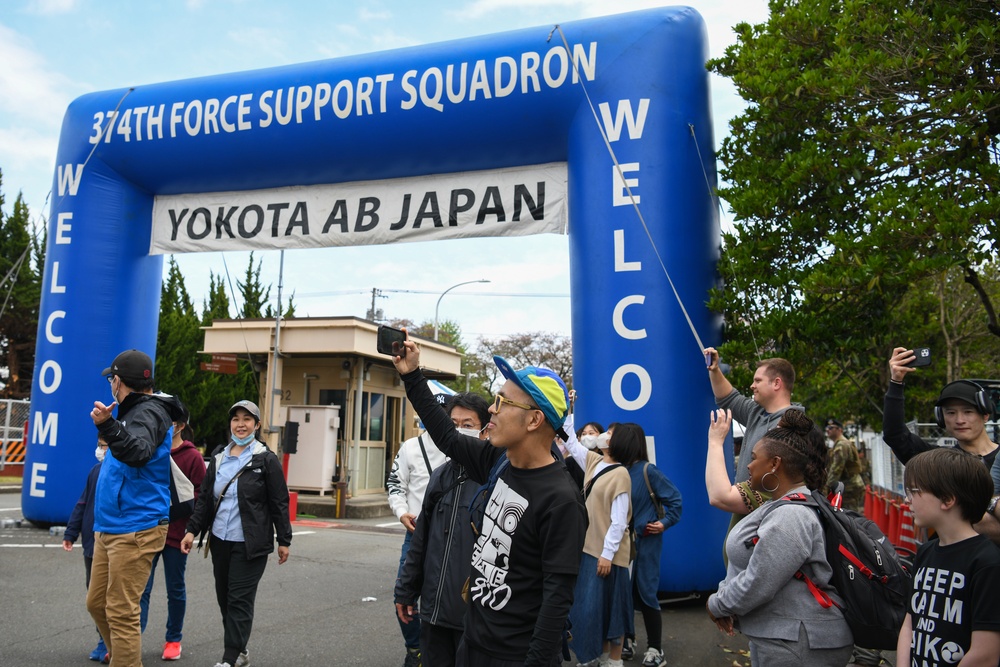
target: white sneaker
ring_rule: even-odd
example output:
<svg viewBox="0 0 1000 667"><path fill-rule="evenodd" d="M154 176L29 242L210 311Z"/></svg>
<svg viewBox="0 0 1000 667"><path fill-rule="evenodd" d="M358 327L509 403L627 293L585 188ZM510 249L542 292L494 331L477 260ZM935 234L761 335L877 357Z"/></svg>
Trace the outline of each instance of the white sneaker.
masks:
<svg viewBox="0 0 1000 667"><path fill-rule="evenodd" d="M250 663L249 658L248 651L243 651L238 657L235 664L235 667L250 667Z"/></svg>
<svg viewBox="0 0 1000 667"><path fill-rule="evenodd" d="M216 663L214 667L233 667L227 662L219 662L221 663Z"/></svg>
<svg viewBox="0 0 1000 667"><path fill-rule="evenodd" d="M646 652L642 663L643 667L660 667L665 664L665 660L662 651L654 648L649 648Z"/></svg>

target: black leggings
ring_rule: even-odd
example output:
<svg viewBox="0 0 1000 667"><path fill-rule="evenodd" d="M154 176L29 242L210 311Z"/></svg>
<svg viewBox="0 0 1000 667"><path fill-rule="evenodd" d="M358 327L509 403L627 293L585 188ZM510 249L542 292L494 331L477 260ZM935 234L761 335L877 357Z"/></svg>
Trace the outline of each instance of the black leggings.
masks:
<svg viewBox="0 0 1000 667"><path fill-rule="evenodd" d="M642 600L638 590L637 577L633 576L633 600L635 609L641 613L647 637L647 644L648 648L654 648L658 650L662 650L662 618L660 608L647 606Z"/></svg>

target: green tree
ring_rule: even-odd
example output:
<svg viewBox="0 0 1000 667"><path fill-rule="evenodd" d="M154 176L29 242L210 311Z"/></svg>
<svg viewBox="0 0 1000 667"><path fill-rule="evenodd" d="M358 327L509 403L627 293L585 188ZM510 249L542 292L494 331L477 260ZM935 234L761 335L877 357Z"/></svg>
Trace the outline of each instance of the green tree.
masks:
<svg viewBox="0 0 1000 667"><path fill-rule="evenodd" d="M167 278L161 285L161 304L158 330L156 372L157 384L160 389L177 395L187 404L194 404L191 394L195 386L200 357L197 353L201 345L200 318L194 307L177 263L172 256L168 260ZM187 405L190 411L193 405Z"/></svg>
<svg viewBox="0 0 1000 667"><path fill-rule="evenodd" d="M0 190L0 364L4 371L0 397L22 399L30 397L32 381L41 289L41 277L32 260L42 258L37 242L32 238L29 210L21 194L17 196L11 214L7 215L3 210L4 198Z"/></svg>
<svg viewBox="0 0 1000 667"><path fill-rule="evenodd" d="M892 345L920 345L911 326L922 317L905 309L921 302L928 281L955 267L973 289L990 332L1000 336L1000 328L981 270L1000 245L998 138L1000 134L1000 77L997 72L1000 43L1000 10L996 3L975 0L899 2L891 0L772 0L770 19L762 25L737 25L738 41L708 68L731 79L749 107L733 120L719 156L729 186L719 192L735 213L734 231L725 234L719 272L727 285L711 293L710 307L725 314L726 336L723 355L749 362L759 355L788 357L798 368L803 393L840 406L873 395L880 404L887 356ZM858 407L876 422L878 413ZM926 319L934 324L936 309Z"/></svg>
<svg viewBox="0 0 1000 667"><path fill-rule="evenodd" d="M572 388L572 338L549 332L524 332L496 338L481 337L474 355L476 359L474 367L488 395L496 390L502 378L493 360L494 354L503 357L516 369L531 365L537 367L544 366L556 372L564 381L568 388Z"/></svg>
<svg viewBox="0 0 1000 667"><path fill-rule="evenodd" d="M265 288L260 279L260 275L262 268L262 259L258 260L256 267L254 265L254 255L251 251L243 282L237 281L237 285L243 300L243 305L239 316L245 319L267 317L273 317L273 309L268 304L270 297L270 286Z"/></svg>

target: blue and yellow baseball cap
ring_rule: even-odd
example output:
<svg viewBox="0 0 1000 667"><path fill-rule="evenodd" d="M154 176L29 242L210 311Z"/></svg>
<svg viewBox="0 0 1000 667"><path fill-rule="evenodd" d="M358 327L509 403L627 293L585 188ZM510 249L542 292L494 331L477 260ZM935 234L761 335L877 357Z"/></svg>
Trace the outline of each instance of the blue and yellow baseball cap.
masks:
<svg viewBox="0 0 1000 667"><path fill-rule="evenodd" d="M528 394L543 413L554 430L558 432L561 428L567 416L569 403L568 392L565 384L561 378L550 369L528 366L518 371L514 371L510 364L504 358L494 355L493 360L505 379L510 380Z"/></svg>

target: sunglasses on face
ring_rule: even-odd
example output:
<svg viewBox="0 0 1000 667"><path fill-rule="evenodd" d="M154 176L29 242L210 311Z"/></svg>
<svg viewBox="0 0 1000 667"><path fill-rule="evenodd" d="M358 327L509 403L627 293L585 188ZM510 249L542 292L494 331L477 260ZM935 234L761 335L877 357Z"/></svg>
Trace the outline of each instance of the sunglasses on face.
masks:
<svg viewBox="0 0 1000 667"><path fill-rule="evenodd" d="M511 400L497 393L493 403L494 413L499 414L500 410L502 409L503 405L508 404L514 407L529 411L534 410L538 410L541 408Z"/></svg>

